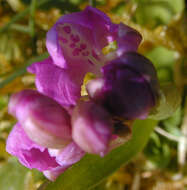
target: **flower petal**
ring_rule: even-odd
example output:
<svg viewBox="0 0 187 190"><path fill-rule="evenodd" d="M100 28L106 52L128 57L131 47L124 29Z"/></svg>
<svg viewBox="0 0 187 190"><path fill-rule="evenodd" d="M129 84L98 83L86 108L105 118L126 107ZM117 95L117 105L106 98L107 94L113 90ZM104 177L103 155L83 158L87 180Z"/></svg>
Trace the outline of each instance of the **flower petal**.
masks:
<svg viewBox="0 0 187 190"><path fill-rule="evenodd" d="M38 145L29 139L28 137L18 122L14 127L9 135L8 140L7 138L6 151L8 152L14 156L18 157L19 161L25 166L30 169L35 168L41 171L48 170L54 167L57 167L58 165L56 161L55 162L55 157L51 157L49 154L47 149Z"/></svg>
<svg viewBox="0 0 187 190"><path fill-rule="evenodd" d="M37 91L28 89L17 93L13 94L11 98L8 106L9 112L16 117L23 128L25 132L29 137L31 139L36 143L40 145L45 147L56 148L61 148L65 146L71 142L71 128L70 117L67 111L60 105L55 101L47 96L43 95Z"/></svg>
<svg viewBox="0 0 187 190"><path fill-rule="evenodd" d="M55 181L57 177L61 174L67 169L69 168L65 166L66 167L62 166L58 166L54 168L51 168L53 169L43 171L43 173L45 176L47 178L51 181Z"/></svg>
<svg viewBox="0 0 187 190"><path fill-rule="evenodd" d="M57 162L60 166L51 169L43 172L46 177L50 180L53 181L62 173L67 169L80 160L85 154L85 152L81 149L78 146L75 142L72 142L63 149L61 150L49 149L50 155L54 155L56 156L56 160Z"/></svg>
<svg viewBox="0 0 187 190"><path fill-rule="evenodd" d="M28 67L28 71L34 74L36 74L36 86L39 92L40 92L54 99L59 103L64 106L68 106L75 105L77 100L80 98L81 85L82 81L81 82L79 78L80 76L69 72L54 65L52 60L53 59L49 58L48 59L35 63Z"/></svg>
<svg viewBox="0 0 187 190"><path fill-rule="evenodd" d="M104 59L101 51L103 47L105 47L111 41L116 34L117 29L117 25L113 24L107 16L102 12L97 9L91 7L87 7L84 11L79 12L65 15L61 17L48 33L47 36L46 46L55 64L62 68L70 68L71 66L75 67L81 63L84 64L84 68L88 68L86 72L97 72L100 67L103 63Z"/></svg>
<svg viewBox="0 0 187 190"><path fill-rule="evenodd" d="M85 151L89 153L98 154L102 156L107 152L109 141L111 140L112 132L112 123L110 115L104 108L97 104L91 101L80 101L76 106L72 114L72 136L74 141Z"/></svg>
<svg viewBox="0 0 187 190"><path fill-rule="evenodd" d="M128 26L121 23L120 22L118 29L118 36L116 41L117 41L118 48L117 51L117 55L119 56L126 52L133 51L137 51L139 45L142 39L141 34L139 33L135 30L129 27Z"/></svg>
<svg viewBox="0 0 187 190"><path fill-rule="evenodd" d="M97 102L101 104L111 113L117 116L123 117L126 119L137 119L135 118L145 119L147 116L150 110L156 103L158 99L158 95L159 87L156 72L152 64L149 60L135 52L128 52L117 58L113 60L102 68L103 78L95 79L87 84L87 90L90 97Z"/></svg>
<svg viewBox="0 0 187 190"><path fill-rule="evenodd" d="M74 142L73 142L68 145L56 156L56 160L59 165L64 166L70 166L79 161L85 154L85 152Z"/></svg>

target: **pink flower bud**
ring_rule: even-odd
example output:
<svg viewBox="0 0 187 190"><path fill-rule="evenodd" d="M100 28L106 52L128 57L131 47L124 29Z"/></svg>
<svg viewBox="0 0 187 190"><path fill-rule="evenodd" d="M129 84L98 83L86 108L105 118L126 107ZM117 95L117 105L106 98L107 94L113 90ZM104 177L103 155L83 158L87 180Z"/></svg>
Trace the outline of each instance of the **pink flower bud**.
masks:
<svg viewBox="0 0 187 190"><path fill-rule="evenodd" d="M71 141L71 134L70 117L66 110L63 108L56 102L52 99L37 92L32 90L25 90L15 94L11 97L8 108L10 113L16 117L23 128L25 132L29 137L31 139L36 143L44 147L55 148L62 148Z"/></svg>
<svg viewBox="0 0 187 190"><path fill-rule="evenodd" d="M112 132L112 122L109 114L105 109L98 105L90 101L84 102L85 101L80 101L75 108L72 115L72 136L74 141L85 151L89 153L99 154L102 156L107 152L109 141L111 140Z"/></svg>

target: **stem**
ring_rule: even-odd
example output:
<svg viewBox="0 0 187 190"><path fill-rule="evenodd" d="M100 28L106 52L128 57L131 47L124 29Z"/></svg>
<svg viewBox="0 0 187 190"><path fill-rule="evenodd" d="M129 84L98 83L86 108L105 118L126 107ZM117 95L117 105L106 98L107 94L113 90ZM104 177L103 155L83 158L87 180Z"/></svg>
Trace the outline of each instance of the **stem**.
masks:
<svg viewBox="0 0 187 190"><path fill-rule="evenodd" d="M186 160L187 146L186 148L187 140L185 137L181 137L178 145L178 162L181 167L181 171L182 170ZM184 114L184 115L181 127L182 132L186 137L187 133L187 96L185 99Z"/></svg>
<svg viewBox="0 0 187 190"><path fill-rule="evenodd" d="M89 0L89 5L93 7L96 7L96 0Z"/></svg>
<svg viewBox="0 0 187 190"><path fill-rule="evenodd" d="M35 15L36 5L36 0L32 0L30 7L30 16L29 23L30 33L31 37L34 37L35 35L35 17L34 19Z"/></svg>
<svg viewBox="0 0 187 190"><path fill-rule="evenodd" d="M170 140L178 142L180 142L181 137L180 137L175 136L171 134L159 127L156 127L154 130L161 135L165 137ZM184 138L187 138L185 136L181 136Z"/></svg>
<svg viewBox="0 0 187 190"><path fill-rule="evenodd" d="M26 73L26 68L34 62L37 62L42 60L48 57L48 53L45 53L41 55L36 57L32 58L25 63L27 64L25 64L20 68L18 69L8 77L4 80L1 82L0 83L0 88L2 88L9 83L19 76L24 75L22 74Z"/></svg>

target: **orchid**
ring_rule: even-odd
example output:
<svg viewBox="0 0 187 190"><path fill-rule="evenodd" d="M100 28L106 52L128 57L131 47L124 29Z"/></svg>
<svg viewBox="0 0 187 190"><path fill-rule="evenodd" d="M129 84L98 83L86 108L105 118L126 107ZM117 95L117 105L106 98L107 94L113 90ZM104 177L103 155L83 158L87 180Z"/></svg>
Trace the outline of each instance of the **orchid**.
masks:
<svg viewBox="0 0 187 190"><path fill-rule="evenodd" d="M113 24L110 20L103 12L91 7L88 7L83 11L62 16L51 29L47 32L46 46L50 56L45 60L35 63L28 67L28 71L36 75L36 85L37 91L33 90L25 90L12 96L9 105L9 113L17 118L18 122L13 129L10 134L7 141L7 151L11 154L18 157L19 161L28 168L35 168L43 172L45 176L51 180L55 180L58 175L77 162L84 156L86 152L96 154L103 156L116 146L119 146L127 140L127 138L121 138L119 132L119 125L125 136L131 132L131 121L137 118L145 119L150 111L157 104L159 87L155 70L151 62L136 52L141 41L141 35L133 29L123 24ZM85 78L88 73L92 73L94 79L90 79L84 84ZM82 86L86 86L86 96L83 97L81 90Z"/></svg>

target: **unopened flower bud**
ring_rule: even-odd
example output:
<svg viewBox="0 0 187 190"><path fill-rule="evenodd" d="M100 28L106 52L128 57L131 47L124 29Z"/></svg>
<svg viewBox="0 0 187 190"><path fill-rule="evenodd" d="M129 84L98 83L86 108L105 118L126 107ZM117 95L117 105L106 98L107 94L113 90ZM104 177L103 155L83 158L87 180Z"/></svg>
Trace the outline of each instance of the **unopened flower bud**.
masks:
<svg viewBox="0 0 187 190"><path fill-rule="evenodd" d="M111 140L112 132L112 121L111 121L109 113L103 108L99 105L95 104L94 102L88 101L80 101L75 108L72 115L72 132L73 140L86 152L90 153L99 154L102 156L107 152L109 141Z"/></svg>
<svg viewBox="0 0 187 190"><path fill-rule="evenodd" d="M120 57L116 59L105 65L102 69L103 77L99 79L95 79L87 84L87 90L90 97L95 101L99 103L107 109L112 115L122 117L125 119L137 119L135 118L145 119L147 116L150 110L157 103L159 87L156 72L153 65L149 60L142 56L134 52L129 52L124 54Z"/></svg>
<svg viewBox="0 0 187 190"><path fill-rule="evenodd" d="M71 141L71 134L70 117L66 110L63 108L56 102L50 98L41 94L36 91L32 90L25 90L15 94L11 97L8 108L10 113L16 117L23 128L25 132L29 137L31 139L38 144L44 147L55 148L61 148Z"/></svg>

